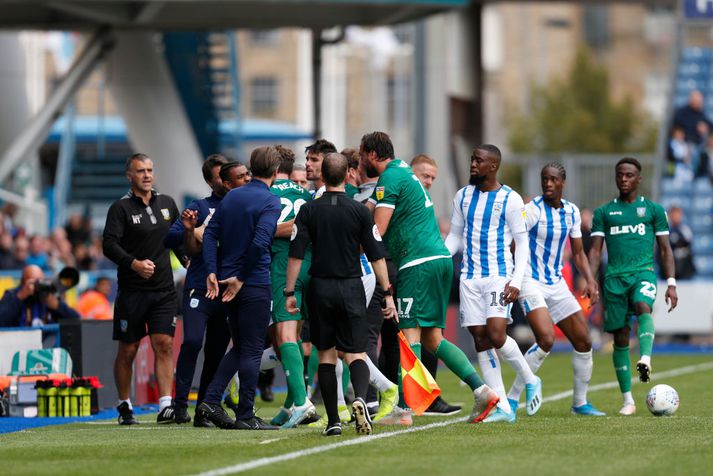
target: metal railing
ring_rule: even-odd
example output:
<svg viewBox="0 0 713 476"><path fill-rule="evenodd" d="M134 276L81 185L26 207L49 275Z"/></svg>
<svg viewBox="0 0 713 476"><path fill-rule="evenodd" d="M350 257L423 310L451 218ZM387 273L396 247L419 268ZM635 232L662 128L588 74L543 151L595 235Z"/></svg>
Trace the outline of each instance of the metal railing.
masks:
<svg viewBox="0 0 713 476"><path fill-rule="evenodd" d="M532 197L541 194L540 175L541 170L548 162L559 162L565 167L567 175L566 188L564 194L565 198L579 206L593 209L609 201L618 194L615 183L615 165L622 157L631 156L640 161L643 168L640 189L641 194L654 200L658 199L660 166L654 154L637 154L623 153L621 154L587 154L515 155L504 157L501 171L510 177L512 183L507 183L515 188L518 184L513 182L512 178L520 179L520 189L515 189L524 196Z"/></svg>

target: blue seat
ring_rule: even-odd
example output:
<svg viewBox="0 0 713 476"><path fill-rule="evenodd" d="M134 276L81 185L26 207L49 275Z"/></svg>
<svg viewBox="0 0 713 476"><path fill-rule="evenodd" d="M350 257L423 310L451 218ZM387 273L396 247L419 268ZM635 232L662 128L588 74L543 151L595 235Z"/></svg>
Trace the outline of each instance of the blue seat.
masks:
<svg viewBox="0 0 713 476"><path fill-rule="evenodd" d="M713 232L713 217L709 214L694 214L689 216L690 225L693 230L694 234L703 233L708 233Z"/></svg>
<svg viewBox="0 0 713 476"><path fill-rule="evenodd" d="M706 276L708 277L713 276L713 255L702 255L698 256L694 255L694 264L695 264L698 276Z"/></svg>
<svg viewBox="0 0 713 476"><path fill-rule="evenodd" d="M696 197L692 202L692 209L695 214L702 213L700 214L706 213L710 213L713 209L713 196L704 196L702 197Z"/></svg>
<svg viewBox="0 0 713 476"><path fill-rule="evenodd" d="M699 234L694 237L692 245L694 255L701 255L708 254L713 255L713 235L707 234Z"/></svg>
<svg viewBox="0 0 713 476"><path fill-rule="evenodd" d="M700 178L695 181L694 186L694 197L700 195L713 195L713 185L708 178Z"/></svg>
<svg viewBox="0 0 713 476"><path fill-rule="evenodd" d="M681 57L682 59L688 61L693 61L701 59L709 59L713 58L713 50L708 48L698 47L687 47L682 50Z"/></svg>

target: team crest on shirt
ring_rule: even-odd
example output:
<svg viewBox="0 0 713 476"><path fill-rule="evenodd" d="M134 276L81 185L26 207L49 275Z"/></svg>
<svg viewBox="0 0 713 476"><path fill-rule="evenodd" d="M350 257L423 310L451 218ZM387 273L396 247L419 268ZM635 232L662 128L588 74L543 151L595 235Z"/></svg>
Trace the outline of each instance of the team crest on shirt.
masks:
<svg viewBox="0 0 713 476"><path fill-rule="evenodd" d="M497 214L501 213L503 204L500 202L496 202L494 203L493 204L493 212Z"/></svg>
<svg viewBox="0 0 713 476"><path fill-rule="evenodd" d="M377 186L375 190L376 190L376 196L377 200L382 200L384 197L385 187L381 186Z"/></svg>
<svg viewBox="0 0 713 476"><path fill-rule="evenodd" d="M638 217L642 218L645 217L646 212L646 208L644 207L637 207L637 213Z"/></svg>
<svg viewBox="0 0 713 476"><path fill-rule="evenodd" d="M170 221L171 217L170 216L170 212L168 209L164 208L161 209L161 210L163 217L165 221Z"/></svg>

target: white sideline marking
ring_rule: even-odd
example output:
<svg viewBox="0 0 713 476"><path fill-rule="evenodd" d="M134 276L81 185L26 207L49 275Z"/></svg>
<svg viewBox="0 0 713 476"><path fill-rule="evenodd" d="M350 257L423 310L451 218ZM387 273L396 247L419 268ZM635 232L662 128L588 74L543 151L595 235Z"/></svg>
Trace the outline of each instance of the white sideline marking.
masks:
<svg viewBox="0 0 713 476"><path fill-rule="evenodd" d="M243 463L199 473L195 476L220 476L242 472L261 467L302 457L325 452L340 448L358 445L394 436L436 428L466 421L469 418L460 417L439 422L400 430L372 435L368 436L300 450L276 456L261 458ZM652 374L652 378L662 378L678 376L713 369L713 361L700 364L688 366ZM573 396L573 391L569 390L545 397L542 401L544 403L561 400ZM619 387L617 380L595 385L589 387L589 392ZM639 383L638 378L632 378L632 384ZM525 404L521 403L518 408L524 408Z"/></svg>

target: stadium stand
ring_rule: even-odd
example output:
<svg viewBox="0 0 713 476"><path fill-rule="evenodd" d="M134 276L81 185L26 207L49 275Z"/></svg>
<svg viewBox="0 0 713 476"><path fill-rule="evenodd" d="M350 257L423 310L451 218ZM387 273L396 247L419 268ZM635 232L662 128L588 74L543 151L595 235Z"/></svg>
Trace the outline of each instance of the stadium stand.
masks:
<svg viewBox="0 0 713 476"><path fill-rule="evenodd" d="M713 278L713 185L708 177L696 177L692 183L677 181L670 177L662 177L660 201L667 210L672 206L680 206L694 234L693 247L694 259L698 278ZM702 92L705 98L704 111L708 117L713 117L713 48L686 47L681 52L673 86L674 107L677 108L685 105L691 92L698 90ZM694 162L696 164L701 150L697 150Z"/></svg>

